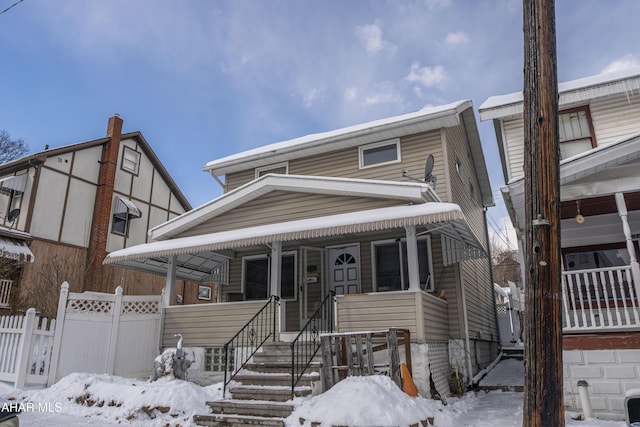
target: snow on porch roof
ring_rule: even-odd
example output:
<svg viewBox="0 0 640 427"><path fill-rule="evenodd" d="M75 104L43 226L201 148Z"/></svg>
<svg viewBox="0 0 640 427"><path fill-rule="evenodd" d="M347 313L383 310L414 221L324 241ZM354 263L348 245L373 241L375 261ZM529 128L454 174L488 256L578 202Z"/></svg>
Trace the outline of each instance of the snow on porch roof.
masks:
<svg viewBox="0 0 640 427"><path fill-rule="evenodd" d="M321 217L259 226L195 236L186 237L148 243L127 248L110 253L104 260L104 264L114 264L125 265L131 261L160 257L216 251L251 246L269 244L274 241L289 241L327 237L397 228L406 226L442 223L450 223L453 235L468 245L481 250L481 246L470 230L459 206L455 204L434 202L423 204L382 208Z"/></svg>

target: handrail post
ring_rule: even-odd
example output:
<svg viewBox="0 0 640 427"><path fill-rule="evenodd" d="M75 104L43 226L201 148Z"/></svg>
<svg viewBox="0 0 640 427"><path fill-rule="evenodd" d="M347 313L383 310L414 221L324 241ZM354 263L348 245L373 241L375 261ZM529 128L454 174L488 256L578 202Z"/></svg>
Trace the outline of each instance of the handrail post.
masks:
<svg viewBox="0 0 640 427"><path fill-rule="evenodd" d="M224 368L224 376L223 389L223 393L222 398L224 399L225 398L227 382L228 368L228 343L226 343L223 349L224 353L223 358L224 356L224 364L223 362Z"/></svg>
<svg viewBox="0 0 640 427"><path fill-rule="evenodd" d="M278 304L274 303L278 300L278 297L272 294L271 298L272 302L273 320L273 325L272 329L273 333L272 341L275 342L276 340L276 332L277 314L277 310Z"/></svg>

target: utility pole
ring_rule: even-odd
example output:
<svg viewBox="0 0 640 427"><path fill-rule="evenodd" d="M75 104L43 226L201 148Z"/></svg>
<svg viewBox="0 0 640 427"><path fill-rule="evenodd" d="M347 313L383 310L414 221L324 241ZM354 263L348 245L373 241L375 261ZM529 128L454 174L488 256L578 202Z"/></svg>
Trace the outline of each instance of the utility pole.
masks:
<svg viewBox="0 0 640 427"><path fill-rule="evenodd" d="M558 129L558 98L554 0L523 0L524 29L524 137L525 159L524 163L525 185L525 271L527 304L525 314L525 393L523 419L523 427L564 427L561 302L560 201Z"/></svg>

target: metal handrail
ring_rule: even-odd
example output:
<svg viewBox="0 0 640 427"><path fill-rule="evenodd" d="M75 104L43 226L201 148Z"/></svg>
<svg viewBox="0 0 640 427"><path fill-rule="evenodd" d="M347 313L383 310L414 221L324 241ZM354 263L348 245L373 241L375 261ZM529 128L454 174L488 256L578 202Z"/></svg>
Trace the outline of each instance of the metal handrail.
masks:
<svg viewBox="0 0 640 427"><path fill-rule="evenodd" d="M293 397L295 388L321 346L319 335L321 331L332 333L334 324L334 311L335 291L330 291L323 300L320 305L312 315L290 345L291 351L291 391Z"/></svg>
<svg viewBox="0 0 640 427"><path fill-rule="evenodd" d="M226 393L226 388L229 383L266 341L270 336L275 342L277 327L277 317L280 297L272 295L264 306L224 345L224 376L223 397ZM234 361L231 371L229 368L230 359ZM230 371L232 375L228 375Z"/></svg>

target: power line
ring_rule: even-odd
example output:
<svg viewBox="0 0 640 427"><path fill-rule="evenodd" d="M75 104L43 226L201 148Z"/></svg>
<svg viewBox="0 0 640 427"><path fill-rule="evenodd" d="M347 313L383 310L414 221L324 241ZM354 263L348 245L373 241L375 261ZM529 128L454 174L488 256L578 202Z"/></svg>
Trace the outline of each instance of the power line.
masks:
<svg viewBox="0 0 640 427"><path fill-rule="evenodd" d="M1 11L0 10L0 15L3 14L11 9L23 1L25 0L18 0L18 1L11 5L5 9Z"/></svg>

